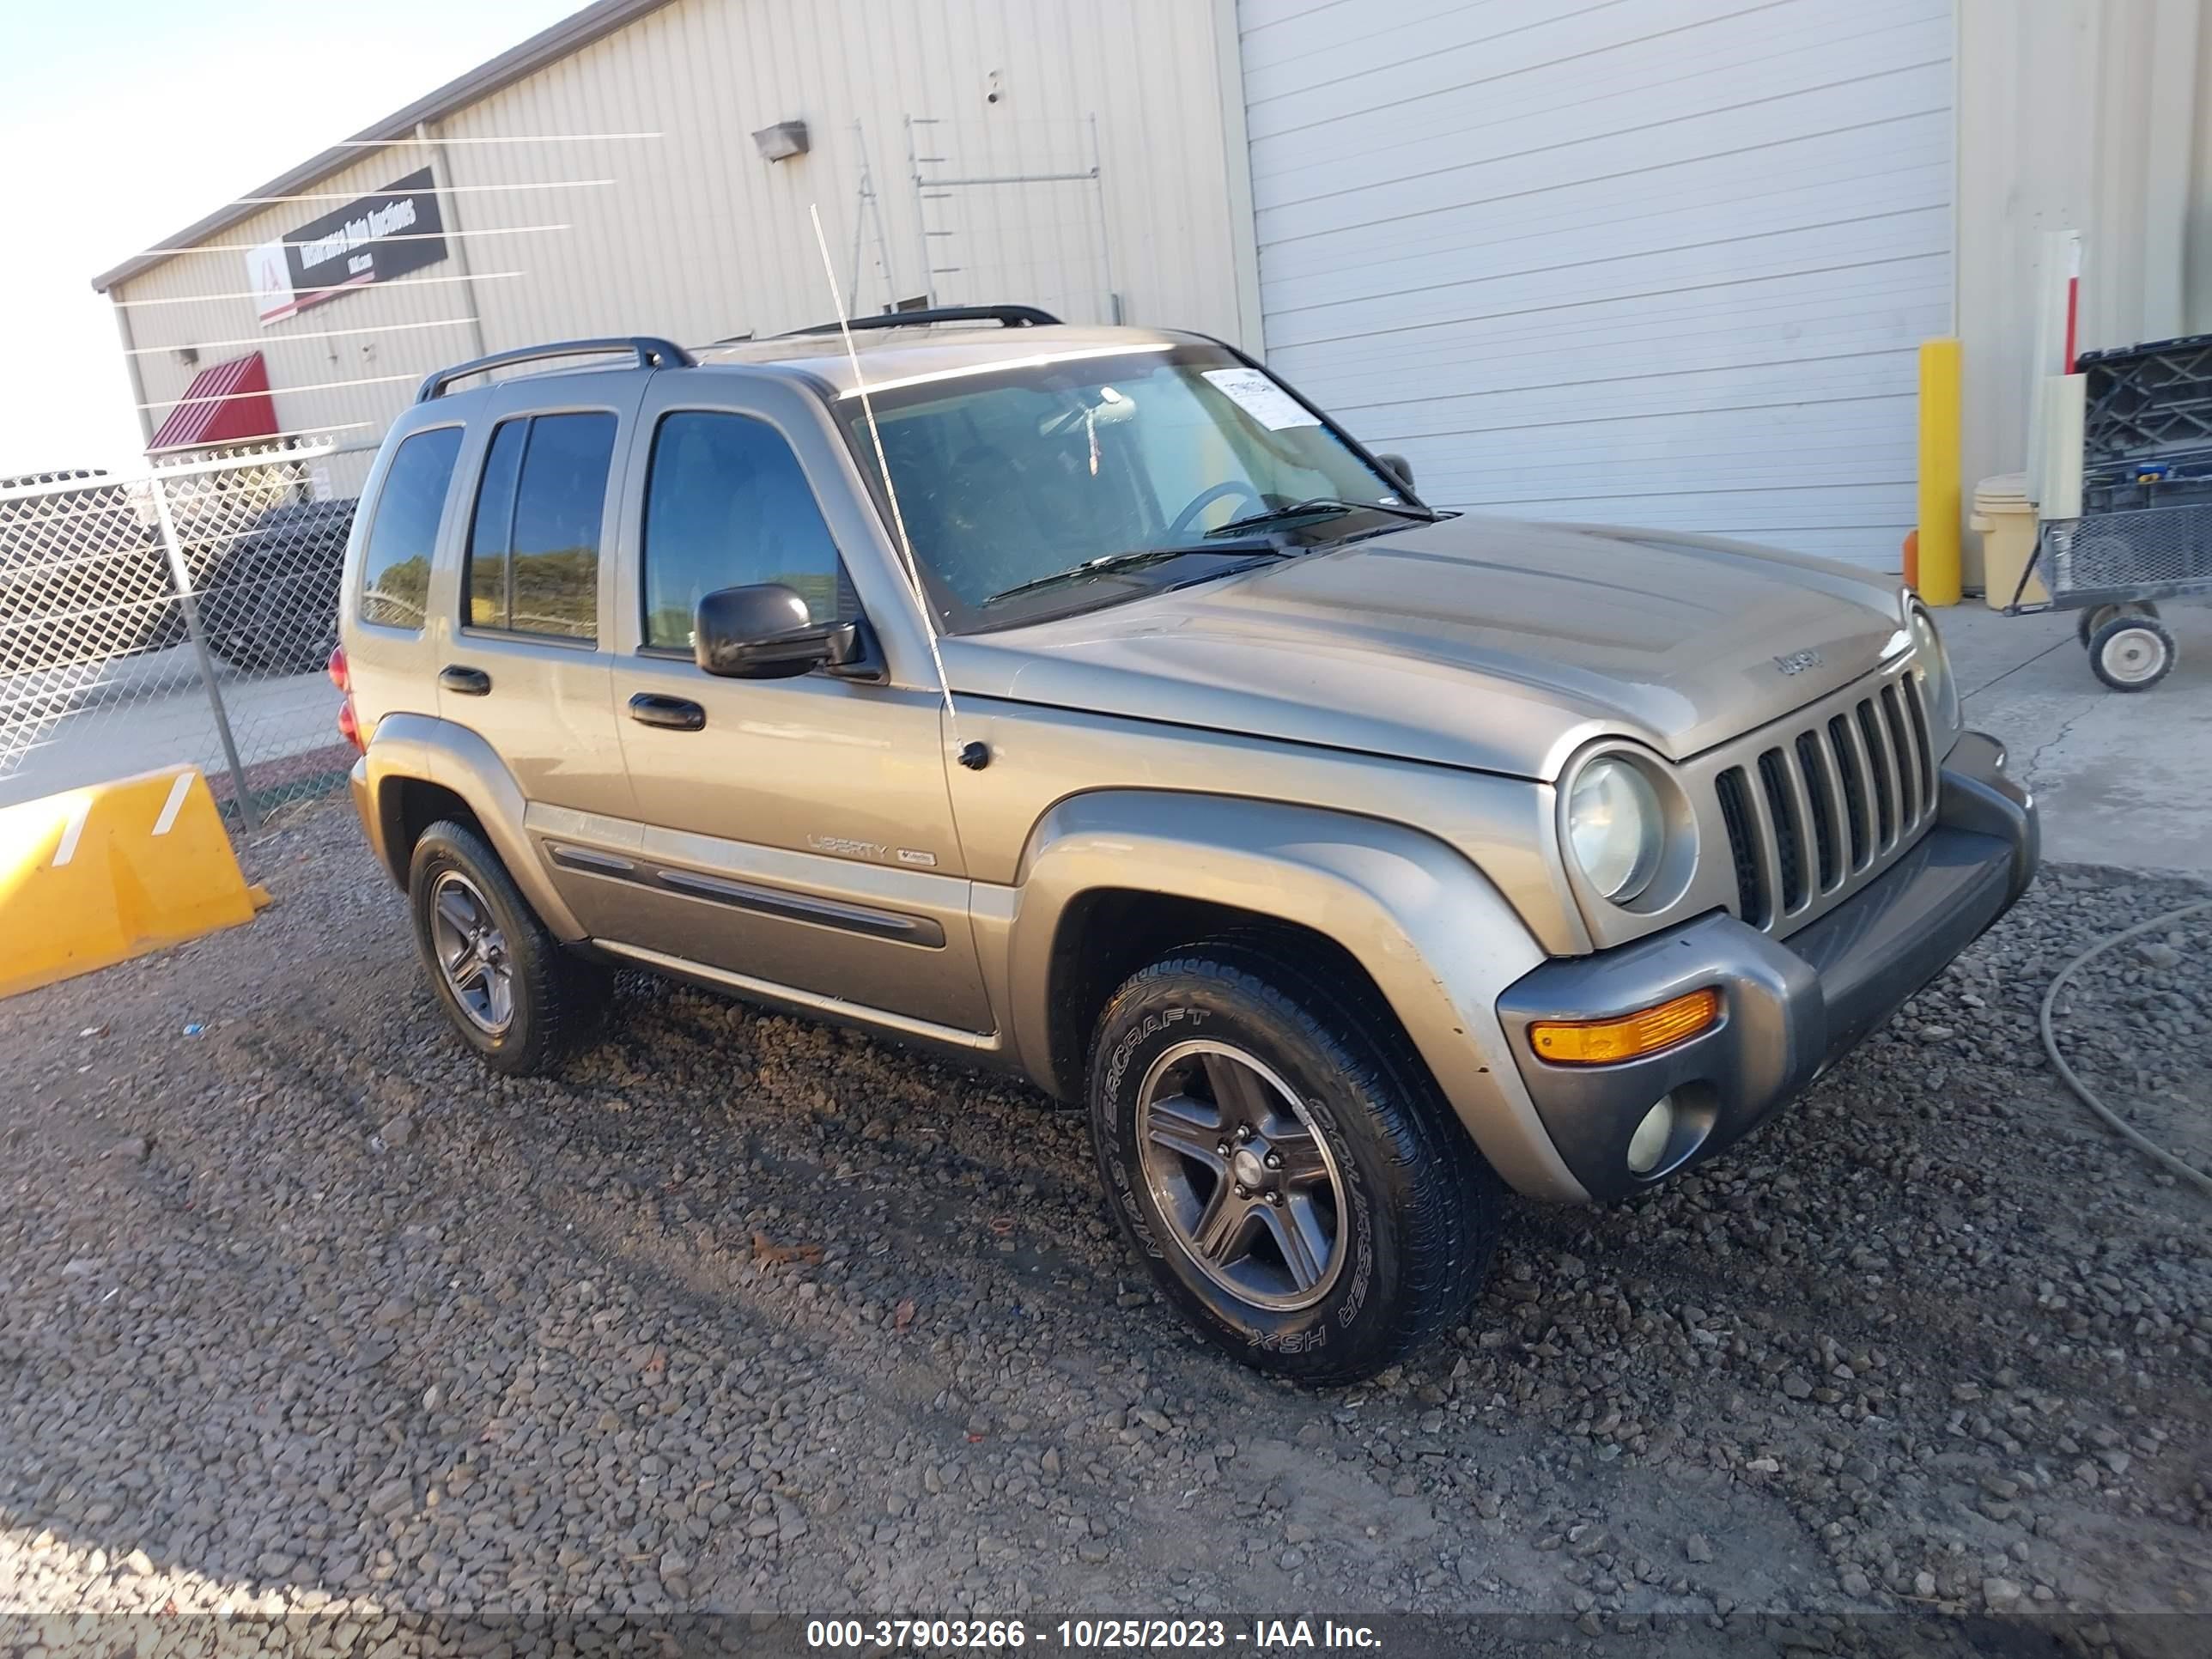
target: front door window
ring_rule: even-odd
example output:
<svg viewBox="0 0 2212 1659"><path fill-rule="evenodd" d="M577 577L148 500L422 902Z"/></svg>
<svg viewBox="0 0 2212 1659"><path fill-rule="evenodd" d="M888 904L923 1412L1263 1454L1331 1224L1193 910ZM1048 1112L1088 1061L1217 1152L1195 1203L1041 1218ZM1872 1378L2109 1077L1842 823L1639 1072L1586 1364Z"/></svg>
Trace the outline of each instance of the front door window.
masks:
<svg viewBox="0 0 2212 1659"><path fill-rule="evenodd" d="M696 606L706 593L728 586L768 583L788 586L805 601L814 621L850 620L859 610L833 539L795 456L783 437L765 422L727 412L679 411L664 417L655 436L648 479L644 523L644 641L648 648L690 651Z"/></svg>

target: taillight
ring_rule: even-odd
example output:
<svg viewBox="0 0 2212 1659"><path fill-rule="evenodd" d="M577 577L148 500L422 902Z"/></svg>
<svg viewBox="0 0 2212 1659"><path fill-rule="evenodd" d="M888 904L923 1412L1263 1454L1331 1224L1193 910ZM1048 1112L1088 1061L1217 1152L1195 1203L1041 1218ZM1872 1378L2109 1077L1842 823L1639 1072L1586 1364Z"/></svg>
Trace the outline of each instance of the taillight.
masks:
<svg viewBox="0 0 2212 1659"><path fill-rule="evenodd" d="M349 672L343 646L333 647L327 662L327 672L331 683L344 695L337 717L337 728L346 741L358 751L365 751L365 745L361 737L357 718L351 701Z"/></svg>

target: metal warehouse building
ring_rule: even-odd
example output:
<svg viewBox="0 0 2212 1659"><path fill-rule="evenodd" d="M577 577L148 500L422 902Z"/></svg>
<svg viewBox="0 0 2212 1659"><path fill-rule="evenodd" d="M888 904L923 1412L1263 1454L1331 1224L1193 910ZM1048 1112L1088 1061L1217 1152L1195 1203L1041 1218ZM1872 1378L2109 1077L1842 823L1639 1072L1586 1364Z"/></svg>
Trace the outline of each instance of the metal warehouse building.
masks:
<svg viewBox="0 0 2212 1659"><path fill-rule="evenodd" d="M1514 514L1607 520L1728 533L1893 568L1914 512L1916 345L1952 331L1966 342L1967 480L2021 465L2041 236L2056 228L2085 233L2084 346L2212 330L2212 129L2203 114L2212 42L2197 0L604 0L97 278L113 301L154 446L197 447L264 433L333 432L332 489L351 493L383 428L429 368L487 350L576 335L653 331L695 344L823 321L832 304L808 210L818 208L839 289L862 312L921 302L1031 301L1071 319L1189 326L1255 349L1374 446L1408 455L1431 500Z"/></svg>

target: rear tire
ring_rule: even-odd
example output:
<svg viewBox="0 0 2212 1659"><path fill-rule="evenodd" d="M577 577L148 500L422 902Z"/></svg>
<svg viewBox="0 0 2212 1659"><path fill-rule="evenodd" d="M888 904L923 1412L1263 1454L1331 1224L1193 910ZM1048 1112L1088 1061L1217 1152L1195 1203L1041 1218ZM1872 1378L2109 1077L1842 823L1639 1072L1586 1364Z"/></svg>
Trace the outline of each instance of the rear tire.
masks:
<svg viewBox="0 0 2212 1659"><path fill-rule="evenodd" d="M1317 1384L1352 1382L1387 1367L1463 1318L1483 1280L1496 1243L1504 1190L1439 1097L1425 1067L1386 1009L1301 970L1270 948L1243 938L1209 939L1142 969L1115 993L1099 1021L1088 1087L1096 1152L1111 1207L1164 1294L1210 1341L1253 1367Z"/></svg>
<svg viewBox="0 0 2212 1659"><path fill-rule="evenodd" d="M475 830L449 819L431 823L416 842L410 860L409 891L416 944L438 1000L462 1041L492 1069L514 1076L545 1075L599 1030L611 996L611 973L566 951L543 925L496 856Z"/></svg>

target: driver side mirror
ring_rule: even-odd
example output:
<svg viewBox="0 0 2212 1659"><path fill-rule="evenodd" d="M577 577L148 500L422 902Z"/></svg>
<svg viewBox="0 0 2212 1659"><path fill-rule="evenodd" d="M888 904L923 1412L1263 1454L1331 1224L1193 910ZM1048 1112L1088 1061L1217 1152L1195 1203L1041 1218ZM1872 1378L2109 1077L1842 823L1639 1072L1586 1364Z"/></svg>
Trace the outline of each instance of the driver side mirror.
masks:
<svg viewBox="0 0 2212 1659"><path fill-rule="evenodd" d="M1415 489L1413 473L1409 463L1402 455L1393 453L1378 453L1375 458L1403 489L1410 493Z"/></svg>
<svg viewBox="0 0 2212 1659"><path fill-rule="evenodd" d="M862 655L860 629L855 622L815 623L802 596L785 584L768 583L730 587L710 592L699 600L695 615L695 662L702 672L722 678L773 679L799 677L818 667L839 668L853 665Z"/></svg>

